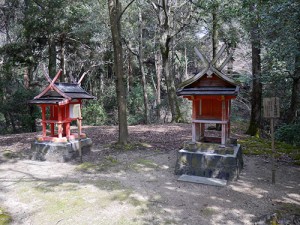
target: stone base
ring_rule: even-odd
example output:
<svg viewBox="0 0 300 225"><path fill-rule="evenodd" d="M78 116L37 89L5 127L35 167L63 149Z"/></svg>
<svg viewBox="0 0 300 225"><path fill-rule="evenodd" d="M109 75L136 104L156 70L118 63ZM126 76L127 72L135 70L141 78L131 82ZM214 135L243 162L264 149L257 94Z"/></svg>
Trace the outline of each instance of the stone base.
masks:
<svg viewBox="0 0 300 225"><path fill-rule="evenodd" d="M32 160L47 161L62 162L66 162L76 158L77 157L79 157L79 141L77 140L73 140L68 142L63 143L49 142L42 142L36 141L31 144ZM81 149L82 155L89 153L91 150L92 142L90 138L85 138L80 140Z"/></svg>
<svg viewBox="0 0 300 225"><path fill-rule="evenodd" d="M205 177L223 179L228 180L237 179L239 175L240 171L243 167L243 163L242 150L240 144L234 145L234 144L224 147L218 144L208 143L193 142L185 143L184 149L179 150L177 157L177 160L175 168L175 174L178 175L186 174L189 175Z"/></svg>

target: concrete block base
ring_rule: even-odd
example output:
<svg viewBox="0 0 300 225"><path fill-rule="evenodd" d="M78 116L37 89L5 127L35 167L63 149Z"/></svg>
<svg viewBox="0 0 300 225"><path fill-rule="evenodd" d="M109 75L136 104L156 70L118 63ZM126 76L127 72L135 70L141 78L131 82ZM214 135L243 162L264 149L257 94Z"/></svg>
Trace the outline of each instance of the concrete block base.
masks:
<svg viewBox="0 0 300 225"><path fill-rule="evenodd" d="M44 161L65 162L69 161L76 158L77 157L79 157L79 141L77 140L73 140L68 142L63 143L49 142L42 142L36 141L31 144L31 151L32 155L31 159L34 160ZM90 138L85 138L80 140L81 151L83 155L89 153L91 150L92 142Z"/></svg>
<svg viewBox="0 0 300 225"><path fill-rule="evenodd" d="M189 142L184 144L184 148L178 151L176 164L175 169L175 174L180 175L184 174L188 175L229 180L236 179L238 178L240 172L243 167L243 163L242 150L239 144L233 144L224 147L217 144L211 143Z"/></svg>

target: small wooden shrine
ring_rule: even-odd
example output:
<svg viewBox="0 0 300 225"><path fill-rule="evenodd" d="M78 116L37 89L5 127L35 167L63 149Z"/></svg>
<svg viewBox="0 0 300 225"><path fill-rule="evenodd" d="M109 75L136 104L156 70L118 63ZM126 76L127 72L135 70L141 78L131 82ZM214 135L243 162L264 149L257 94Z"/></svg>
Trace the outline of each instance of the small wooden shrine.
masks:
<svg viewBox="0 0 300 225"><path fill-rule="evenodd" d="M41 107L42 113L42 135L37 137L37 141L67 142L68 141L73 140L79 137L84 138L87 136L81 132L81 124L82 120L81 113L82 99L95 99L95 97L91 95L81 88L80 83L83 77L76 83L73 78L73 83L62 83L56 82L62 72L60 69L53 79L53 80L45 73L44 73L46 77L50 84L38 95L28 102L31 104L36 104ZM71 133L70 125L73 120L77 121L78 131L77 133ZM51 128L48 134L47 132L47 127Z"/></svg>
<svg viewBox="0 0 300 225"><path fill-rule="evenodd" d="M225 48L225 44L210 64L207 59L196 49L195 50L197 54L206 67L199 73L190 79L182 83L177 91L177 95L182 96L192 101L192 142L217 142L224 146L225 146L229 139L230 135L230 124L231 102L232 99L236 98L240 88L229 78L224 74L221 71L227 62L227 59L218 69L215 64ZM219 138L205 137L205 124L221 124L221 137ZM228 57L231 58L232 54Z"/></svg>
<svg viewBox="0 0 300 225"><path fill-rule="evenodd" d="M199 183L217 185L226 185L226 181L238 177L239 173L243 166L243 161L241 148L235 139L230 138L230 126L231 100L236 98L240 88L232 80L222 73L223 68L232 57L232 52L227 58L218 68L216 63L226 48L225 44L210 63L199 50L195 48L196 53L204 64L205 68L199 73L193 77L182 83L177 91L177 95L188 99L192 101L192 141L185 142L183 148L178 151L177 160L175 168L175 174L181 175L178 180ZM219 136L214 135L210 137L206 134L206 124L221 124L221 132L216 132Z"/></svg>

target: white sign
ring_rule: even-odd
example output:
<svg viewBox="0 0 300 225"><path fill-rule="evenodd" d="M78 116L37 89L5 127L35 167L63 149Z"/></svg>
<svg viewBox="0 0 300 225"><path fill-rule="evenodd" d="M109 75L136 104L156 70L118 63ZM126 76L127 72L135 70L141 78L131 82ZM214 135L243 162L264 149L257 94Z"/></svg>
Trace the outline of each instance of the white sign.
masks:
<svg viewBox="0 0 300 225"><path fill-rule="evenodd" d="M267 118L279 118L280 116L280 109L279 98L277 97L274 97L270 98L265 98L263 99L264 117Z"/></svg>
<svg viewBox="0 0 300 225"><path fill-rule="evenodd" d="M70 107L70 118L79 118L80 116L80 104L71 104Z"/></svg>

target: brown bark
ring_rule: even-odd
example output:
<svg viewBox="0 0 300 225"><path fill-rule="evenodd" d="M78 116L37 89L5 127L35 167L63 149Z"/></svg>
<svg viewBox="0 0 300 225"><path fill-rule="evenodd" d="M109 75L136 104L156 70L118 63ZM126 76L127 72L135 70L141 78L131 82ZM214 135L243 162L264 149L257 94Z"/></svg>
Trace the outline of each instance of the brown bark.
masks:
<svg viewBox="0 0 300 225"><path fill-rule="evenodd" d="M162 58L162 76L164 76L166 81L168 100L170 110L172 115L171 122L180 122L182 119L182 117L176 94L175 82L174 79L174 74L170 75L169 55L170 51L170 44L172 40L173 36L169 35L173 32L171 32L170 23L170 12L169 7L166 0L162 0L162 5L163 11L160 12L160 18L162 31L160 41L160 51Z"/></svg>
<svg viewBox="0 0 300 225"><path fill-rule="evenodd" d="M261 127L261 116L262 98L262 94L261 71L261 60L260 55L261 51L261 47L259 31L259 26L258 21L252 21L251 36L252 59L252 81L251 104L251 115L249 127L246 133L253 136L258 135L259 135L259 131ZM252 11L256 10L254 4L251 9Z"/></svg>
<svg viewBox="0 0 300 225"><path fill-rule="evenodd" d="M156 90L156 113L158 121L160 121L161 117L160 107L161 105L161 78L162 64L161 55L158 53L156 53L155 56L155 61L156 75L157 79Z"/></svg>
<svg viewBox="0 0 300 225"><path fill-rule="evenodd" d="M66 71L65 58L65 36L66 35L62 34L60 40L60 51L61 49L60 54L60 69L62 69L62 72L60 76L60 80L61 82L65 82L66 77L65 75Z"/></svg>
<svg viewBox="0 0 300 225"><path fill-rule="evenodd" d="M54 77L56 73L56 44L54 38L49 38L48 43L49 52L48 53L48 58L49 62L48 66L49 74L50 78L54 78Z"/></svg>
<svg viewBox="0 0 300 225"><path fill-rule="evenodd" d="M294 122L295 121L297 117L297 113L300 113L300 111L298 112L296 111L300 110L300 55L298 54L295 58L295 65L296 67L292 77L293 81L292 88L292 92L290 106L287 115L287 122L290 123Z"/></svg>
<svg viewBox="0 0 300 225"><path fill-rule="evenodd" d="M141 74L142 78L143 95L144 105L144 118L145 124L148 124L149 122L148 102L147 87L147 85L145 73L144 66L142 61L144 57L143 52L144 54L143 47L143 25L142 14L140 10L139 15L139 22L140 30L139 45L139 49L138 60Z"/></svg>
<svg viewBox="0 0 300 225"><path fill-rule="evenodd" d="M127 144L128 140L127 112L126 88L126 78L123 72L123 52L121 38L121 26L120 22L121 12L121 4L119 0L108 0L108 4L110 21L113 46L114 54L114 70L116 77L116 87L118 107L118 111L119 131L118 143L122 145Z"/></svg>

